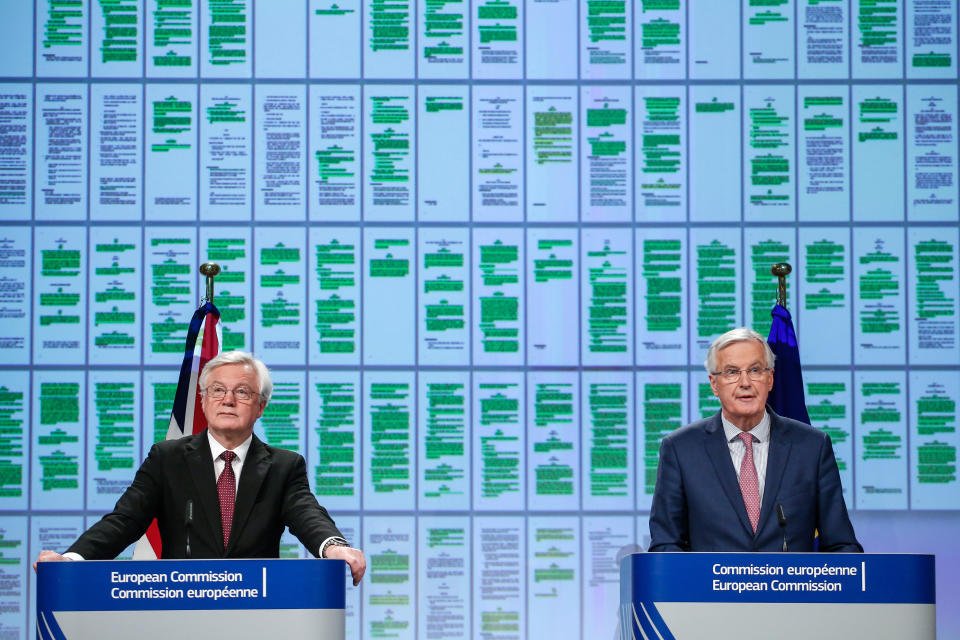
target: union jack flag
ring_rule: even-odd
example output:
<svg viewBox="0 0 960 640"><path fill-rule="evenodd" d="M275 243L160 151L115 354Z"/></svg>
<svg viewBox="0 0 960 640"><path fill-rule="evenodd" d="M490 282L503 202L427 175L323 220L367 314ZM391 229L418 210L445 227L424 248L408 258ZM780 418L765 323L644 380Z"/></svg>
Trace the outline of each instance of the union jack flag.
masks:
<svg viewBox="0 0 960 640"><path fill-rule="evenodd" d="M222 331L219 311L212 302L207 302L196 310L190 323L187 336L184 355L166 439L174 439L198 433L207 427L206 419L200 408L200 391L198 382L200 373L206 364L220 353ZM154 519L144 536L135 544L133 555L134 560L158 559L162 557L162 547L157 523Z"/></svg>

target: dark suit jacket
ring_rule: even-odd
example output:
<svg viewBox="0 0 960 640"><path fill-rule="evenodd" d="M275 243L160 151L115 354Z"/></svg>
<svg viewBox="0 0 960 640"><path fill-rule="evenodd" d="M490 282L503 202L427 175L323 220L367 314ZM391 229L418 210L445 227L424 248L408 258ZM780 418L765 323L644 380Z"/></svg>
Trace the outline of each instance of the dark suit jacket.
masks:
<svg viewBox="0 0 960 640"><path fill-rule="evenodd" d="M232 531L228 547L224 550L215 472L207 432L196 435L160 442L154 445L128 488L118 501L112 513L106 515L82 535L68 550L89 559L112 559L143 535L154 517L158 519L163 558L184 558L186 538L186 504L192 499L194 507L193 523L190 528L191 558L257 558L278 556L280 537L286 525L314 556L328 537L341 535L332 520L310 491L303 457L296 453L267 446L254 435L239 478Z"/></svg>
<svg viewBox="0 0 960 640"><path fill-rule="evenodd" d="M775 504L782 504L786 518L786 532L789 551L813 551L815 529L820 532L819 551L861 552L862 548L857 540L843 500L839 474L830 439L826 434L806 424L774 414L768 407L771 429L765 482L757 533L752 532L722 425L720 412L710 418L690 424L670 434L662 441L657 480L650 516L651 551L755 551L776 552L782 549L783 536L776 516Z"/></svg>

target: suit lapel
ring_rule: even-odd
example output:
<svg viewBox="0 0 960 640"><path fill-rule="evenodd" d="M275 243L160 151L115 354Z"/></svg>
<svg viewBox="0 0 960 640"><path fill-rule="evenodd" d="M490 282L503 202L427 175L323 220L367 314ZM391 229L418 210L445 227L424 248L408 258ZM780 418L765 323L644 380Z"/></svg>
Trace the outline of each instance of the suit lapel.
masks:
<svg viewBox="0 0 960 640"><path fill-rule="evenodd" d="M760 523L766 522L773 508L775 499L778 494L791 449L791 445L789 437L789 427L780 418L768 408L767 410L770 416L770 440L764 488L764 495L759 518Z"/></svg>
<svg viewBox="0 0 960 640"><path fill-rule="evenodd" d="M184 455L196 492L200 500L200 508L194 510L195 518L200 517L206 521L206 531L211 532L215 541L220 542L212 548L222 548L222 525L220 521L219 499L216 492L215 473L207 432L203 431L193 437L193 441L185 446Z"/></svg>
<svg viewBox="0 0 960 640"><path fill-rule="evenodd" d="M748 518L736 473L733 464L720 417L719 411L706 426L704 443L707 455L713 466L720 484L731 503L744 529L752 538L754 534Z"/></svg>
<svg viewBox="0 0 960 640"><path fill-rule="evenodd" d="M234 512L233 524L230 538L226 552L229 554L250 515L261 485L267 475L271 465L272 459L265 446L257 437L253 436L246 461L244 462L239 481Z"/></svg>

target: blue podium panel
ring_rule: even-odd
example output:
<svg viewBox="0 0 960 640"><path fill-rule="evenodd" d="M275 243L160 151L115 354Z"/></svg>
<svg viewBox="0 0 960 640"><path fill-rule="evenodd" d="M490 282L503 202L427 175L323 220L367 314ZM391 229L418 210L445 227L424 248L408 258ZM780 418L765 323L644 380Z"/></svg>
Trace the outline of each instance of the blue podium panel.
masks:
<svg viewBox="0 0 960 640"><path fill-rule="evenodd" d="M888 554L857 554L657 553L651 554L637 553L621 559L620 627L622 640L680 640L700 638L746 640L772 638L784 640L816 637L820 640L853 638L933 640L935 636L935 563L933 555Z"/></svg>
<svg viewBox="0 0 960 640"><path fill-rule="evenodd" d="M214 638L228 628L231 639L259 639L271 637L343 640L345 597L343 582L344 563L339 560L299 560L253 559L239 560L43 562L38 564L37 587L37 639L70 640L94 638L101 640L129 638L134 632L138 640L173 638Z"/></svg>

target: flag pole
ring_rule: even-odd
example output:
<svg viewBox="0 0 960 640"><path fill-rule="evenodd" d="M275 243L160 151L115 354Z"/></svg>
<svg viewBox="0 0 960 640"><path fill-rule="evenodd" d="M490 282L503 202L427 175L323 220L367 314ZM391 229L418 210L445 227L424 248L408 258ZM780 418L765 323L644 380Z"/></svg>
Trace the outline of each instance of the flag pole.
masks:
<svg viewBox="0 0 960 640"><path fill-rule="evenodd" d="M214 303L214 279L221 271L220 266L214 262L206 262L200 265L199 270L200 273L205 276L206 282L206 302Z"/></svg>
<svg viewBox="0 0 960 640"><path fill-rule="evenodd" d="M790 274L792 270L790 263L776 263L771 268L771 273L778 278L778 285L777 304L783 307L786 307L786 301L787 297L786 292L786 276Z"/></svg>
<svg viewBox="0 0 960 640"><path fill-rule="evenodd" d="M220 266L213 262L206 262L199 266L199 271L206 279L206 299L194 313L187 330L185 349L167 433L167 440L175 439L200 433L206 426L206 420L200 408L201 404L198 380L205 363L220 353L221 338L220 315L213 302L214 294L214 277L221 272ZM134 547L133 556L134 560L151 560L163 557L163 548L158 525L155 518Z"/></svg>
<svg viewBox="0 0 960 640"><path fill-rule="evenodd" d="M790 314L786 306L786 277L793 271L789 263L776 263L771 268L771 274L778 278L778 288L777 303L771 312L772 322L767 342L775 356L776 368L773 387L768 397L769 406L780 415L811 424L805 402L798 343Z"/></svg>

